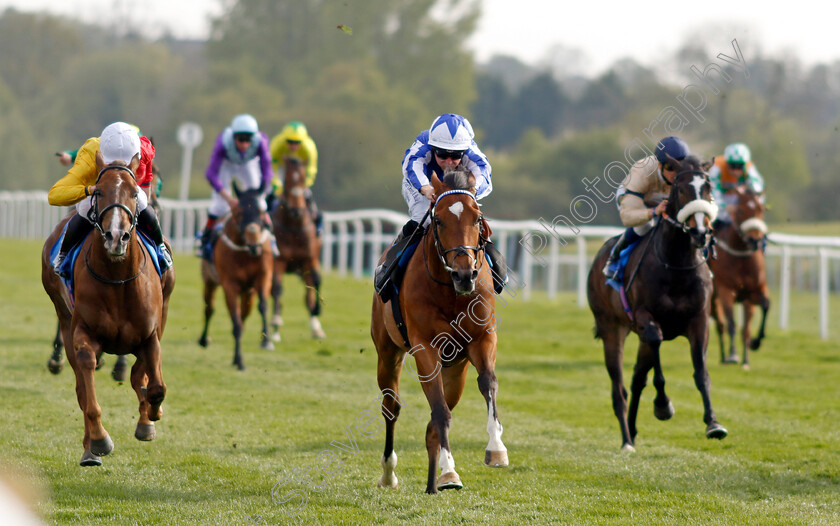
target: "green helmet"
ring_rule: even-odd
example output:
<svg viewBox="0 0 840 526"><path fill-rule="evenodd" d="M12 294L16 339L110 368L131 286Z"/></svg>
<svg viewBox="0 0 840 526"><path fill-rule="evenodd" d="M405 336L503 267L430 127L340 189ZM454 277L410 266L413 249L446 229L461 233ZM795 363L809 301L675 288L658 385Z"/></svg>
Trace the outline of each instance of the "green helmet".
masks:
<svg viewBox="0 0 840 526"><path fill-rule="evenodd" d="M296 141L302 141L309 136L304 124L299 121L291 121L285 126L281 132L287 140Z"/></svg>
<svg viewBox="0 0 840 526"><path fill-rule="evenodd" d="M724 157L726 162L730 164L748 164L751 160L751 154L749 148L743 143L734 143L727 146L724 151Z"/></svg>

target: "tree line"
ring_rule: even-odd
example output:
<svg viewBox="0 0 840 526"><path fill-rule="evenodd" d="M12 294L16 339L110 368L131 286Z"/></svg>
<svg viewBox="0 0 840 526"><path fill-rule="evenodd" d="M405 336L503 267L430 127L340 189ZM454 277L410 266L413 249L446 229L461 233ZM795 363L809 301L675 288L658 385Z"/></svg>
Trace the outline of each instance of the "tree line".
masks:
<svg viewBox="0 0 840 526"><path fill-rule="evenodd" d="M487 216L503 218L550 218L567 210L571 202L614 161L625 161L625 148L693 82L689 67L709 63L730 41L708 42L690 37L668 60L667 76L625 58L592 79L556 67L534 67L502 55L478 65L466 45L480 17L480 4L466 0L372 0L368 2L238 0L226 4L226 11L214 21L207 41L185 41L166 36L151 40L141 33L85 24L71 19L6 10L0 19L0 136L6 152L0 165L0 190L48 189L66 170L55 162L54 151L75 148L115 119L133 122L156 141L158 163L165 174L164 196L177 196L181 151L174 134L181 121L195 121L203 127L206 137L195 153L190 195L196 198L210 195L203 174L215 138L236 113L252 113L270 137L291 119L305 122L320 151L320 171L313 191L322 207L329 210L380 207L402 210L400 162L415 136L442 112L464 113L474 125L478 142L493 164L494 195L485 200ZM826 197L840 192L838 134L840 111L840 62L805 67L794 57L767 57L741 41L750 72L707 99L702 120L681 131L695 152L706 158L720 154L727 143L740 141L750 144L756 164L768 182L769 221L840 220L840 210ZM617 224L615 206L602 206L593 224ZM723 71L735 77L738 69L724 63ZM444 20L436 14L445 3L448 14Z"/></svg>

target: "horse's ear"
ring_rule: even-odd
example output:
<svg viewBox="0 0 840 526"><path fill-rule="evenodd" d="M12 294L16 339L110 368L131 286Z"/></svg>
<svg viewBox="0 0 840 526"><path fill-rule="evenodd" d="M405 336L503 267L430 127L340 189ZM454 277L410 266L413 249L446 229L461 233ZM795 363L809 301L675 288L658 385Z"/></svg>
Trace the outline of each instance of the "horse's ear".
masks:
<svg viewBox="0 0 840 526"><path fill-rule="evenodd" d="M701 162L701 170L705 172L708 172L710 168L714 165L714 156L711 160L707 161Z"/></svg>
<svg viewBox="0 0 840 526"><path fill-rule="evenodd" d="M469 191L475 194L477 193L476 186L476 179L474 175L470 172L467 176Z"/></svg>
<svg viewBox="0 0 840 526"><path fill-rule="evenodd" d="M235 181L232 182L232 187L234 191L235 196L239 199L241 193Z"/></svg>
<svg viewBox="0 0 840 526"><path fill-rule="evenodd" d="M440 180L434 171L431 176L430 181L434 189L435 195L439 195L444 192L446 187Z"/></svg>
<svg viewBox="0 0 840 526"><path fill-rule="evenodd" d="M97 170L97 172L101 172L103 168L105 168L106 165L100 150L97 150L95 154L95 162Z"/></svg>
<svg viewBox="0 0 840 526"><path fill-rule="evenodd" d="M139 156L135 155L132 159L128 167L132 172L136 174L141 162Z"/></svg>

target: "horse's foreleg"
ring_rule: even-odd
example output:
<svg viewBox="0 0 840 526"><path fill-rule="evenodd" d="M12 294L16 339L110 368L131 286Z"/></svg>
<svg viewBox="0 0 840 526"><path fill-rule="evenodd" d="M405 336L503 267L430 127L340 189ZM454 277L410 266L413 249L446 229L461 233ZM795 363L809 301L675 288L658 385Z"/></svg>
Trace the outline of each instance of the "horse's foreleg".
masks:
<svg viewBox="0 0 840 526"><path fill-rule="evenodd" d="M135 432L135 438L142 441L148 441L155 438L155 428L154 424L149 418L149 403L146 398L148 378L146 374L146 365L143 359L138 357L131 369L130 380L139 402L139 417Z"/></svg>
<svg viewBox="0 0 840 526"><path fill-rule="evenodd" d="M305 302L310 314L310 326L313 338L318 339L325 339L326 335L323 330L320 321L318 317L321 312L320 290L321 282L321 275L317 268L314 267L304 272L303 277L305 285Z"/></svg>
<svg viewBox="0 0 840 526"><path fill-rule="evenodd" d="M141 356L145 365L145 372L148 379L148 383L146 389L145 398L148 403L148 416L151 421L156 421L160 419L162 415L162 410L161 406L164 400L166 392L166 386L162 378L161 359L161 351L160 342L157 337L157 332L155 332L147 343L146 348ZM139 363L141 358L137 358Z"/></svg>
<svg viewBox="0 0 840 526"><path fill-rule="evenodd" d="M498 381L492 367L479 372L477 380L479 389L485 399L488 413L486 429L489 436L488 444L485 450L485 457L484 462L486 466L493 467L507 467L509 464L507 449L502 440L503 427L499 420L497 406Z"/></svg>
<svg viewBox="0 0 840 526"><path fill-rule="evenodd" d="M718 423L710 399L710 388L711 384L707 368L706 355L708 339L708 333L707 316L703 314L695 318L690 325L687 336L691 347L691 354L694 372L695 385L700 392L704 407L704 422L707 426L706 433L707 438L723 439L727 436L728 432L723 426Z"/></svg>
<svg viewBox="0 0 840 526"><path fill-rule="evenodd" d="M768 292L765 286L759 302L762 310L762 317L758 334L756 338L751 343L751 350L758 351L765 334L765 329L767 316L770 306L770 300Z"/></svg>
<svg viewBox="0 0 840 526"><path fill-rule="evenodd" d="M215 292L217 285L208 279L204 279L204 302L205 306L204 313L205 320L202 334L198 342L200 346L207 348L210 342L208 334L210 320L214 313Z"/></svg>
<svg viewBox="0 0 840 526"><path fill-rule="evenodd" d="M272 281L271 293L273 300L273 314L271 322L272 328L272 337L273 341L277 342L281 341L280 329L283 325L282 312L282 304L283 280L287 265L286 262L275 259L273 276Z"/></svg>
<svg viewBox="0 0 840 526"><path fill-rule="evenodd" d="M725 344L724 331L726 324L723 310L722 301L719 295L715 292L712 301L711 313L713 318L718 336L721 363L727 363L727 358L725 348Z"/></svg>
<svg viewBox="0 0 840 526"><path fill-rule="evenodd" d="M53 374L57 374L61 372L64 363L62 334L60 321L57 325L56 334L52 343L53 349L51 356L48 362L48 369Z"/></svg>
<svg viewBox="0 0 840 526"><path fill-rule="evenodd" d="M734 313L735 301L734 292L731 299L727 298L723 305L724 317L726 321L726 325L729 342L729 355L722 363L737 363L738 361L736 347L736 325Z"/></svg>
<svg viewBox="0 0 840 526"><path fill-rule="evenodd" d="M234 356L232 364L237 366L239 370L244 370L245 368L241 350L241 338L243 330L243 325L240 307L240 296L236 291L230 290L230 287L224 287L226 301L232 323L232 332L235 342Z"/></svg>
<svg viewBox="0 0 840 526"><path fill-rule="evenodd" d="M394 449L394 439L395 427L400 411L402 403L399 397L399 386L400 374L405 355L394 346L390 344L388 350L380 351L377 369L377 377L380 390L381 410L385 423L385 447L381 461L383 473L377 483L377 487L398 489L398 480L395 474L395 468L397 464L397 455Z"/></svg>
<svg viewBox="0 0 840 526"><path fill-rule="evenodd" d="M85 425L85 435L83 442L85 450L80 464L84 466L97 466L102 464L99 457L109 454L113 449L113 442L101 422L101 409L96 398L94 382L94 373L96 365L96 357L99 351L98 345L91 341L87 334L77 327L73 335L74 357L71 363L76 374L77 394L80 407L83 413Z"/></svg>
<svg viewBox="0 0 840 526"><path fill-rule="evenodd" d="M614 413L619 422L622 438L622 451L635 451L627 420L627 392L624 386L622 369L624 340L626 336L626 330L618 325L613 327L604 327L599 333L603 340L605 363L612 385L612 402Z"/></svg>
<svg viewBox="0 0 840 526"><path fill-rule="evenodd" d="M742 332L743 356L742 367L747 370L750 368L749 361L749 350L751 347L751 322L754 310L754 304L749 300L745 300L743 303L743 323Z"/></svg>
<svg viewBox="0 0 840 526"><path fill-rule="evenodd" d="M662 420L668 420L674 415L674 408L665 391L665 380L661 363L661 355L660 350L663 337L661 327L655 322L650 320L642 336L650 349L650 362L648 370L652 367L654 371L653 380L653 384L657 392L654 402L654 414L657 419ZM635 391L632 396L636 399ZM644 374L646 377L647 371Z"/></svg>
<svg viewBox="0 0 840 526"><path fill-rule="evenodd" d="M427 425L426 438L426 443L429 465L426 492L432 494L444 489L460 489L462 485L459 477L455 470L455 465L448 439L448 432L451 421L451 412L446 404L442 379L440 374L436 374L439 364L436 353L430 344L421 351L414 354L419 378L429 378L421 384L431 409L431 419ZM438 465L442 468L440 478L436 477Z"/></svg>

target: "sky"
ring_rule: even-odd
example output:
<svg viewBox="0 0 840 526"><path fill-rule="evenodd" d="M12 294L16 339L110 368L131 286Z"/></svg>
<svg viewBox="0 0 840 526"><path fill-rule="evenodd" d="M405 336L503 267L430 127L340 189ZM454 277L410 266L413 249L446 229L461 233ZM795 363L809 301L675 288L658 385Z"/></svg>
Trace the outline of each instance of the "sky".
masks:
<svg viewBox="0 0 840 526"><path fill-rule="evenodd" d="M730 49L731 39L737 39L746 57L760 53L772 55L787 54L797 56L807 65L840 59L840 39L837 34L835 14L840 10L829 3L807 0L770 7L767 3L758 1L706 0L701 3L672 2L664 8L662 2L639 0L608 5L600 2L577 2L573 5L557 0L482 0L483 16L469 44L479 62L484 62L495 54L511 55L529 64L535 65L545 62L550 50L558 46L578 52L573 54L582 73L593 74L602 71L619 58L630 57L643 64L654 68L690 37L701 38L715 54ZM57 14L72 15L91 22L104 11L127 14L134 24L150 29L168 27L176 37L201 38L207 35L210 17L222 11L218 0L0 0L0 10L12 6L21 11L47 10Z"/></svg>

